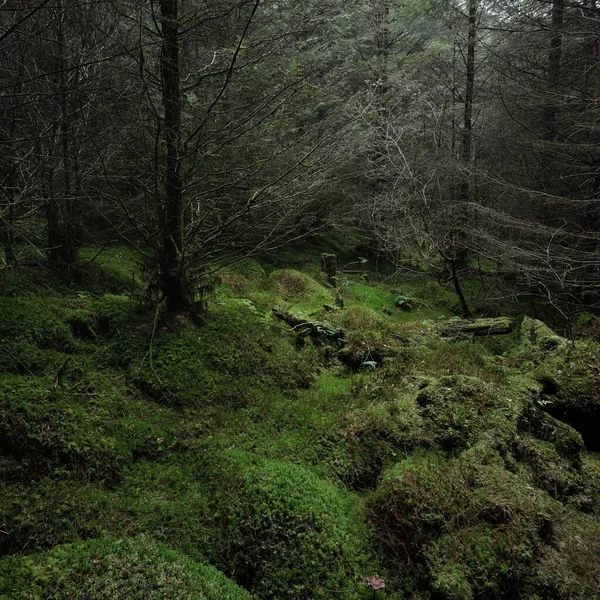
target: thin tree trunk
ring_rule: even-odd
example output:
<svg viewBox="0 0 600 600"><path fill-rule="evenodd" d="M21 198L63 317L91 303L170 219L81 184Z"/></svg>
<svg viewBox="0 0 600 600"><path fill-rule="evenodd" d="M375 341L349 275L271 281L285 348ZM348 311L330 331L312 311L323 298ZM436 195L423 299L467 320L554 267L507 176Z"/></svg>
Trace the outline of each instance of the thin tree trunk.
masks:
<svg viewBox="0 0 600 600"><path fill-rule="evenodd" d="M166 163L164 177L164 198L162 232L162 248L160 280L160 288L168 309L175 312L185 310L191 304L182 262L183 240L183 185L181 171L181 99L179 53L178 0L161 0L162 40L161 66L162 80L162 97L164 109L164 118L163 122L166 153Z"/></svg>
<svg viewBox="0 0 600 600"><path fill-rule="evenodd" d="M458 238L458 248L456 254L456 258L461 264L466 262L467 256L467 230L470 217L469 203L471 199L471 179L470 168L472 160L473 112L475 85L475 62L477 18L478 0L469 0L468 9L468 30L466 64L466 80L464 102L461 159L463 170L463 175L460 187L460 197L462 222L460 226Z"/></svg>
<svg viewBox="0 0 600 600"><path fill-rule="evenodd" d="M565 4L565 0L553 0L551 10L551 27L547 67L546 100L542 110L542 138L545 143L545 147L542 153L542 185L545 191L551 191L551 185L553 180L554 160L554 152L553 147L557 140L558 132L557 127L559 111L557 99L561 78L561 69L563 46L563 35ZM544 206L544 216L546 220L551 217L548 207Z"/></svg>

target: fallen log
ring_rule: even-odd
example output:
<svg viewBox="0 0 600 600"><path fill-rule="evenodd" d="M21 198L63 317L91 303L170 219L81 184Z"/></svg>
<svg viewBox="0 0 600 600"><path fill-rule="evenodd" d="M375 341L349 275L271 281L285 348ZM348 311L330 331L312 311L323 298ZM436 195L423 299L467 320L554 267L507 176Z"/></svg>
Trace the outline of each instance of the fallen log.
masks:
<svg viewBox="0 0 600 600"><path fill-rule="evenodd" d="M290 313L273 308L272 313L275 318L284 322L292 328L297 335L297 345L303 345L305 337L309 337L317 344L328 343L343 347L345 346L345 335L343 330L335 330L323 324L316 322L312 322L295 316Z"/></svg>
<svg viewBox="0 0 600 600"><path fill-rule="evenodd" d="M486 318L471 320L451 320L440 324L440 336L445 337L476 336L504 335L509 334L513 331L514 325L512 319L505 317L500 317L496 318Z"/></svg>

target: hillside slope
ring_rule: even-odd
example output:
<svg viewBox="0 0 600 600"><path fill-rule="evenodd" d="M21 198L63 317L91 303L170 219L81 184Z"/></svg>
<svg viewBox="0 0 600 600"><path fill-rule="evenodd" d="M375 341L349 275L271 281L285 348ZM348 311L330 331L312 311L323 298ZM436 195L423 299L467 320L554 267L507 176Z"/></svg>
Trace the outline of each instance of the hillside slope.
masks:
<svg viewBox="0 0 600 600"><path fill-rule="evenodd" d="M590 338L571 344L537 321L524 319L510 336L470 339L442 338L439 324L451 317L452 294L422 278L381 281L367 271L341 276L335 289L322 283L318 249L267 261L244 260L221 274L222 283L202 325L163 315L159 307L143 307L134 258L124 248L107 250L82 283L72 287L32 267L2 274L0 330L0 591L0 598L226 598L291 599L418 598L424 599L519 598L590 599L600 597L600 464L594 432L600 416L599 345ZM273 308L301 322L296 328L274 315Z"/></svg>

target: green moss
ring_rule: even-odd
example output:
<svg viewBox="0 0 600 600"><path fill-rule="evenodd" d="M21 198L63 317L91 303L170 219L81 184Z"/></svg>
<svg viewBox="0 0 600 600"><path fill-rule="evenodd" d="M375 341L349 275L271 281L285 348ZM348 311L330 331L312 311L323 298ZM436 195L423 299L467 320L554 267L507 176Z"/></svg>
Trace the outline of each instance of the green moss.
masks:
<svg viewBox="0 0 600 600"><path fill-rule="evenodd" d="M129 526L127 516L119 512L118 503L99 483L84 483L76 477L63 477L57 472L50 477L33 480L29 477L21 481L11 482L9 477L2 477L0 492L0 554L6 554L26 551L30 552L46 550L60 544L69 543L92 537L114 534Z"/></svg>
<svg viewBox="0 0 600 600"><path fill-rule="evenodd" d="M534 349L543 354L549 352L565 347L568 341L557 335L546 325L541 321L525 317L521 326L521 343L524 351L532 353Z"/></svg>
<svg viewBox="0 0 600 600"><path fill-rule="evenodd" d="M202 468L192 457L182 460L177 457L159 464L146 461L139 462L126 474L120 486L111 496L111 501L121 515L121 519L128 533L144 533L175 548L198 560L208 559L215 560L215 543L213 527L214 508L211 498L212 491L202 473Z"/></svg>
<svg viewBox="0 0 600 600"><path fill-rule="evenodd" d="M223 502L224 536L228 569L241 584L261 598L296 599L355 598L358 590L357 579L360 573L363 528L349 497L327 481L300 467L286 462L268 461L243 473Z"/></svg>
<svg viewBox="0 0 600 600"><path fill-rule="evenodd" d="M0 321L0 337L3 341L3 345L15 341L26 341L42 349L53 349L63 351L72 351L74 343L70 330L57 313L52 302L41 298L28 298L22 297L14 298L0 297L0 313L3 317Z"/></svg>
<svg viewBox="0 0 600 600"><path fill-rule="evenodd" d="M130 375L140 388L164 404L200 407L217 403L241 408L254 401L260 386L271 386L276 389L289 390L310 385L316 357L312 352L297 353L286 331L268 329L264 317L254 307L242 301L228 300L211 311L206 325L199 328L183 320L170 331L158 335L144 360L131 366Z"/></svg>
<svg viewBox="0 0 600 600"><path fill-rule="evenodd" d="M482 446L470 450L457 459L447 460L431 454L418 454L400 463L385 476L371 502L371 517L384 549L392 564L403 569L400 560L414 570L431 578L433 588L449 588L449 598L455 593L466 593L465 580L472 587L474 597L483 592L476 580L481 576L468 573L468 563L486 569L486 560L480 563L476 555L470 559L467 554L463 565L457 553L455 562L446 563L445 551L460 547L459 540L473 524L486 524L486 529L498 537L498 550L493 550L494 578L501 578L506 562L502 555L503 549L522 545L524 549L516 558L518 564L509 571L514 574L518 571L525 577L530 571L536 550L544 541L548 525L557 514L557 508L550 500L521 477L507 471L501 458L497 453ZM509 584L518 588L520 578L516 576Z"/></svg>
<svg viewBox="0 0 600 600"><path fill-rule="evenodd" d="M584 485L583 493L579 499L581 507L588 512L600 515L600 455L596 454L591 454L583 456L582 474Z"/></svg>
<svg viewBox="0 0 600 600"><path fill-rule="evenodd" d="M304 273L291 269L281 269L272 272L269 276L268 283L272 290L286 301L291 301L305 299L310 296L323 298L327 300L331 298L329 293L313 279Z"/></svg>
<svg viewBox="0 0 600 600"><path fill-rule="evenodd" d="M387 402L379 402L360 409L355 409L344 415L341 431L342 438L345 443L346 459L339 466L338 475L345 484L354 489L363 489L375 486L383 470L401 456L411 452L414 448L432 441L424 429L423 421L412 396L404 395Z"/></svg>
<svg viewBox="0 0 600 600"><path fill-rule="evenodd" d="M574 600L585 600L598 598L600 587L600 569L598 568L600 552L600 524L598 519L569 510L556 526L554 532L554 543L544 546L536 571L537 586L540 598L556 598Z"/></svg>
<svg viewBox="0 0 600 600"><path fill-rule="evenodd" d="M143 288L140 272L142 255L134 249L123 246L102 248L90 247L82 248L79 252L79 259L82 266L82 284L91 289L97 289L101 292L128 293L140 292Z"/></svg>
<svg viewBox="0 0 600 600"><path fill-rule="evenodd" d="M459 452L473 445L480 439L488 439L499 447L503 446L516 434L516 421L517 413L511 398L505 396L499 388L494 388L475 378L463 376L450 376L441 378L438 382L428 385L418 395L416 400L421 409L421 413L441 449L451 452Z"/></svg>
<svg viewBox="0 0 600 600"><path fill-rule="evenodd" d="M156 439L169 437L169 413L153 413L152 406L131 395L117 375L90 370L89 373L76 374L59 387L52 379L6 375L0 378L0 396L3 400L0 410L0 434L3 450L25 462L32 472L43 474L53 469L69 469L91 478L116 478L135 456L154 456L159 450Z"/></svg>
<svg viewBox="0 0 600 600"><path fill-rule="evenodd" d="M212 567L198 563L164 545L158 544L146 538L132 539L101 539L79 544L60 546L45 554L4 559L0 564L0 595L8 600L54 598L74 598L91 600L122 597L132 600L165 600L173 598L195 600L235 600L250 599L249 594L237 586Z"/></svg>
<svg viewBox="0 0 600 600"><path fill-rule="evenodd" d="M584 450L584 444L580 434L571 427L534 406L529 406L522 416L520 422L520 428L531 432L541 440L551 443L560 457L568 460L573 467L579 468L581 464L581 455Z"/></svg>
<svg viewBox="0 0 600 600"><path fill-rule="evenodd" d="M527 434L521 435L515 445L515 453L519 460L527 465L531 471L531 477L536 486L544 490L553 497L561 500L565 500L581 491L583 487L583 483L581 475L572 465L570 461L566 459L558 453L554 445Z"/></svg>
<svg viewBox="0 0 600 600"><path fill-rule="evenodd" d="M489 524L482 524L462 529L454 533L443 536L429 547L428 552L432 591L440 598L447 600L465 600L482 597L491 598L516 598L527 597L527 587L531 586L531 569L535 544L528 538L518 538L519 531L500 530Z"/></svg>

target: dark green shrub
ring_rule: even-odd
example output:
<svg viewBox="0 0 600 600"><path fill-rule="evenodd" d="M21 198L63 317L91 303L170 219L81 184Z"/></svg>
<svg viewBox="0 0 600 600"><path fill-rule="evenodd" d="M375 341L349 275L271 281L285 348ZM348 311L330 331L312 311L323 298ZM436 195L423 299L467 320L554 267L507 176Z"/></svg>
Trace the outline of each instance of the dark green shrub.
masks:
<svg viewBox="0 0 600 600"><path fill-rule="evenodd" d="M233 583L211 566L197 563L186 556L168 547L145 538L131 539L98 539L83 543L59 546L45 554L21 557L10 557L0 561L0 596L9 600L29 599L38 600L64 599L69 598L76 600L105 600L109 598L121 598L128 600L250 600L249 594Z"/></svg>
<svg viewBox="0 0 600 600"><path fill-rule="evenodd" d="M291 463L268 461L259 466L251 467L241 475L230 496L223 499L224 538L227 569L239 583L263 599L289 600L343 598L357 598L357 583L361 562L361 538L364 534L363 528L347 495L339 490L331 483L316 476L310 471Z"/></svg>

